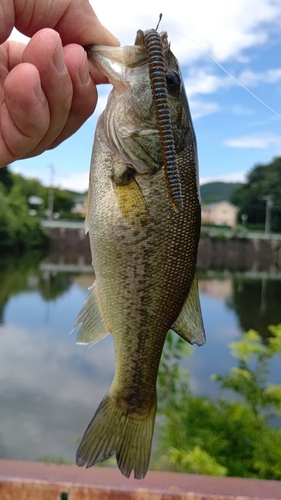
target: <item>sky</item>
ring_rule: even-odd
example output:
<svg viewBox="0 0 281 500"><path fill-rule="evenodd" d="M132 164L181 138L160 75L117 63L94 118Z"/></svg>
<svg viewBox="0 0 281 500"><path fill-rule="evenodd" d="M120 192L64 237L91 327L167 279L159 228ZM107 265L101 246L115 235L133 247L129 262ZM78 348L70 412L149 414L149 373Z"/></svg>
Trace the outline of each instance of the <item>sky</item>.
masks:
<svg viewBox="0 0 281 500"><path fill-rule="evenodd" d="M247 173L258 163L268 163L281 154L281 0L206 0L186 1L184 9L182 0L163 0L128 2L124 0L101 2L91 2L102 23L118 37L122 45L133 45L137 29L156 28L160 11L164 15L159 28L168 32L172 50L179 61L184 79L198 144L200 184L218 180L229 182L245 182ZM82 192L87 189L91 154L96 119L104 108L110 85L99 86L99 102L94 113L75 135L53 150L31 159L16 161L10 168L27 177L36 177L48 186L54 170L54 184L60 187ZM263 105L241 86L246 87L268 106ZM10 38L22 39L15 30ZM232 78L219 66L223 66Z"/></svg>

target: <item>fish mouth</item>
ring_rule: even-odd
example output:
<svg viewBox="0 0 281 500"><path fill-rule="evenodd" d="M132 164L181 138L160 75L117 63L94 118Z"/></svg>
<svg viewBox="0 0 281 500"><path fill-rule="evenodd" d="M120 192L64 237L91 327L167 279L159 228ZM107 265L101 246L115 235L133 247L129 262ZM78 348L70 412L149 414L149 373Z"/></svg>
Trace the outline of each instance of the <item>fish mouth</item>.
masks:
<svg viewBox="0 0 281 500"><path fill-rule="evenodd" d="M130 46L118 47L98 45L93 45L85 47L85 49L89 58L108 79L111 84L116 88L121 85L124 87L126 75L126 68L133 68L141 66L147 63L147 55L143 47L134 45Z"/></svg>

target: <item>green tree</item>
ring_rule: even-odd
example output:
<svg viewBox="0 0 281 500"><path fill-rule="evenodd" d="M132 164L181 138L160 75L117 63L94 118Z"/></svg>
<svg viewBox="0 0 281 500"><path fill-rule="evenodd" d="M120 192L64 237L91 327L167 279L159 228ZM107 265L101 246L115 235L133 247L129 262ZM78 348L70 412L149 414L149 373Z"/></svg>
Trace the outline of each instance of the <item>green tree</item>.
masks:
<svg viewBox="0 0 281 500"><path fill-rule="evenodd" d="M65 190L61 190L55 187L54 192L54 212L59 212L63 216L71 211L72 208L74 204L74 198L72 194L69 191Z"/></svg>
<svg viewBox="0 0 281 500"><path fill-rule="evenodd" d="M281 232L281 157L277 157L270 164L259 164L252 169L247 178L247 182L232 193L231 197L231 201L240 208L239 215L247 214L249 224L257 224L261 227L264 227L265 221L266 202L265 197L270 196L273 205L271 211L271 228L272 230Z"/></svg>
<svg viewBox="0 0 281 500"><path fill-rule="evenodd" d="M9 192L11 189L14 183L13 175L12 174L8 166L6 166L1 168L0 169L0 185L1 183L3 187L4 186L6 192Z"/></svg>
<svg viewBox="0 0 281 500"><path fill-rule="evenodd" d="M43 208L47 210L48 206L49 188L41 184L37 179L27 178L24 177L19 174L13 174L14 185L18 187L22 194L25 198L27 202L31 196L37 196L43 199ZM54 188L54 204L53 208L54 212L59 212L63 216L68 214L71 210L74 204L74 195L70 192L66 190L62 190L58 188Z"/></svg>
<svg viewBox="0 0 281 500"><path fill-rule="evenodd" d="M14 185L8 196L5 192L4 189L0 184L0 249L3 251L12 251L17 252L47 245L48 240L38 221L29 215L29 209L26 199L17 185Z"/></svg>
<svg viewBox="0 0 281 500"><path fill-rule="evenodd" d="M268 379L269 361L275 356L281 356L281 325L268 327L271 334L266 345L253 329L246 333L240 341L231 344L231 351L238 364L225 376L217 375L212 378L220 383L222 389L234 391L238 397L233 400L221 398L215 402L207 397L192 395L188 382L188 374L180 368L178 361L182 346L182 339L172 338L170 332L161 365L158 386L162 424L159 448L154 457L153 467L172 471L269 479L281 479L281 430L273 427L272 418L281 413L281 385L271 384Z"/></svg>
<svg viewBox="0 0 281 500"><path fill-rule="evenodd" d="M14 185L18 187L20 191L27 201L28 201L29 197L32 196L37 196L42 198L43 199L47 198L47 188L41 184L39 180L31 178L26 178L19 174L13 174L13 177Z"/></svg>

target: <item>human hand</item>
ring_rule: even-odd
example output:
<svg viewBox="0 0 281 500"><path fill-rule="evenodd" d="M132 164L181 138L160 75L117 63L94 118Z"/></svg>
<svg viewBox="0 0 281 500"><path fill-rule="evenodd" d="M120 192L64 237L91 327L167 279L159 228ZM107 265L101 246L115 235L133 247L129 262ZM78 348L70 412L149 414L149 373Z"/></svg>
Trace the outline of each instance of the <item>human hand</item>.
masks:
<svg viewBox="0 0 281 500"><path fill-rule="evenodd" d="M94 111L97 101L97 92L96 85L108 81L88 60L83 46L93 44L118 45L117 39L102 26L87 0L0 0L1 21L0 26L0 52L0 167L20 158L25 158L37 155L48 149L53 148L75 132ZM14 25L20 32L32 38L27 45L7 39Z"/></svg>

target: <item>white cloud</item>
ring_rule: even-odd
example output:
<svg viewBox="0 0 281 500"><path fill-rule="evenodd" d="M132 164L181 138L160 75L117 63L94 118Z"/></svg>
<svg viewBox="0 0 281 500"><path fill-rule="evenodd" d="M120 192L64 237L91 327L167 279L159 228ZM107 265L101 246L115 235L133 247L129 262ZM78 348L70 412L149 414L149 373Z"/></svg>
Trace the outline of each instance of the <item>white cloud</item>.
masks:
<svg viewBox="0 0 281 500"><path fill-rule="evenodd" d="M56 338L55 343L47 327L30 329L16 325L0 325L1 350L0 377L1 420L0 437L2 454L8 458L27 460L34 460L41 456L52 455L74 460L77 436L81 435L100 401L108 389L114 371L114 352L112 338L108 337L91 349L75 345L75 336Z"/></svg>
<svg viewBox="0 0 281 500"><path fill-rule="evenodd" d="M59 174L65 169L56 168L55 172L54 181L54 185L62 189L66 189L79 192L84 192L88 190L89 182L89 174L90 164L88 170L79 170L79 166L76 167L77 172L64 175ZM11 170L16 173L18 173L27 178L35 178L39 180L43 185L48 186L50 185L50 171L48 168L44 168L38 169L38 165L32 169L26 167L24 161L19 161L11 165Z"/></svg>
<svg viewBox="0 0 281 500"><path fill-rule="evenodd" d="M50 169L45 167L38 168L40 164L40 162L33 167L28 166L30 160L19 160L13 163L12 163L10 167L13 172L21 175L26 178L36 179L44 185L49 187L50 183Z"/></svg>
<svg viewBox="0 0 281 500"><path fill-rule="evenodd" d="M147 29L155 26L157 22L159 13L163 11L163 20L160 27L171 33L172 45L179 59L183 61L188 61L200 58L206 54L189 40L191 39L200 44L217 58L223 60L233 57L240 58L244 49L265 43L271 34L267 26L271 23L272 33L279 27L281 15L281 3L270 0L230 0L226 2L222 0L198 0L188 5L188 15L184 12L181 2L170 2L166 0L155 0L152 5L150 0L144 0L139 4L122 0L118 2L112 2L109 9L107 2L97 4L91 0L93 6L102 22L119 37L121 44L132 44L138 28ZM124 23L124 12L126 12L126 20Z"/></svg>
<svg viewBox="0 0 281 500"><path fill-rule="evenodd" d="M222 61L232 58L239 60L245 58L243 50L263 44L277 34L281 20L281 2L270 0L222 0L198 0L188 5L188 15L181 15L182 9L182 3L165 0L155 0L152 5L150 0L144 0L139 4L125 0L119 0L119 2L111 2L110 8L106 2L97 3L91 0L95 12L106 27L119 37L122 45L133 44L137 30L155 27L158 19L159 13L163 11L163 19L159 27L168 31L174 52L182 64L207 57L205 50L210 52L212 56ZM10 38L27 43L29 39L14 29L11 34ZM124 22L124 11L127 15Z"/></svg>
<svg viewBox="0 0 281 500"><path fill-rule="evenodd" d="M248 115L253 115L253 111L250 109L242 105L237 105L232 107L232 113L235 115L247 116Z"/></svg>
<svg viewBox="0 0 281 500"><path fill-rule="evenodd" d="M74 173L64 177L60 176L58 176L57 175L55 185L61 188L79 192L84 192L88 190L89 182L89 170L86 171Z"/></svg>
<svg viewBox="0 0 281 500"><path fill-rule="evenodd" d="M231 172L224 174L220 174L212 176L208 176L200 177L200 185L202 185L211 182L218 182L216 181L225 182L246 182L247 171L235 171L235 172Z"/></svg>
<svg viewBox="0 0 281 500"><path fill-rule="evenodd" d="M233 80L228 77L219 77L213 74L209 73L208 69L203 69L199 70L195 68L190 71L188 76L185 80L185 86L188 97L200 94L204 95L213 93L220 89L234 84Z"/></svg>
<svg viewBox="0 0 281 500"><path fill-rule="evenodd" d="M66 335L62 340L56 339L56 349L54 350L53 342L48 330L38 329L36 334L32 331L17 325L0 326L1 344L1 356L5 361L0 364L1 391L3 392L11 387L16 387L23 391L30 389L44 393L44 395L50 397L54 396L54 386L56 385L56 396L66 401L76 400L77 404L82 403L87 403L89 396L92 392L92 379L79 372L79 362L95 366L95 370L105 373L105 383L99 383L104 386L98 388L98 398L102 397L108 378L112 372L114 364L113 342L106 341L109 345L106 353L103 358L104 344L97 344L95 351L85 346L76 346L75 337ZM76 355L78 366L72 364L68 361ZM109 369L105 364L106 357L110 358ZM84 392L81 392L81 385L84 385ZM63 388L61 379L58 384L59 378L63 378Z"/></svg>
<svg viewBox="0 0 281 500"><path fill-rule="evenodd" d="M237 79L244 85L250 87L257 86L262 83L269 84L275 84L281 82L281 67L276 69L270 69L263 72L255 72L248 70L241 73Z"/></svg>
<svg viewBox="0 0 281 500"><path fill-rule="evenodd" d="M272 86L281 82L281 71L276 49L277 41L280 36L281 8L281 0L212 0L197 0L184 8L179 0L171 3L167 0L143 1L139 4L122 0L109 3L90 0L96 13L105 26L118 36L122 44L133 44L137 30L155 27L160 12L164 12L160 28L168 31L173 51L179 60L186 80L187 95L190 100L192 115L194 119L221 112L223 108L232 118L234 114L243 116L251 114L246 103L251 107L252 97L238 93L231 93L236 83L218 70L204 50L208 52L239 79L243 85L254 88L259 84L271 84L272 92L279 91ZM56 148L53 158L49 152L40 158L35 166L35 160L24 161L21 168L23 175L35 175L47 185L49 177L47 170L45 175L43 166L52 163L57 169L55 183L73 189L86 190L88 183L88 170L92 137L87 134L83 136L78 133L79 141L71 138L67 149ZM241 119L240 138L227 131L232 123L217 119L214 134L219 134L213 146L219 144L221 151L220 159L217 168L221 171L221 163L229 164L223 156L229 154L229 148L221 148L221 137L229 137L223 145L230 147L242 148L239 153L248 155L246 148L261 148L271 147L276 152L280 151L280 134L277 129L273 137L246 135L256 129L252 126L245 130L243 126L248 126L248 121ZM99 88L98 108L91 119L91 125L105 105L106 96L103 89ZM257 67L266 52L258 51L263 43L266 48L273 47L272 56L268 61L263 59L261 67ZM263 123L258 130L274 131L273 123ZM248 60L247 72L241 70L236 63ZM25 40L14 31L12 37L17 39ZM248 160L241 159L240 164L246 165ZM255 66L251 65L251 59L255 57ZM30 171L34 163L34 172ZM237 123L239 118L232 121ZM71 174L72 169L76 175Z"/></svg>
<svg viewBox="0 0 281 500"><path fill-rule="evenodd" d="M261 149L265 149L269 147L276 146L280 149L281 139L281 135L273 134L269 132L264 132L266 133L261 133L246 135L239 137L226 139L223 144L225 146L235 148L239 148L246 149L250 148Z"/></svg>
<svg viewBox="0 0 281 500"><path fill-rule="evenodd" d="M197 119L221 111L221 108L217 103L213 102L206 102L198 100L191 100L193 99L189 100L189 102L193 121L195 119Z"/></svg>

